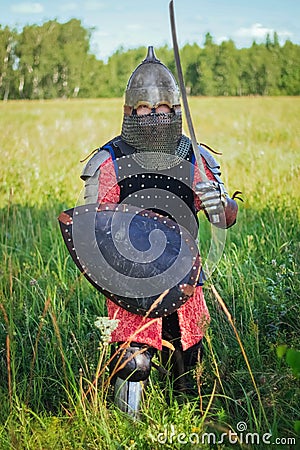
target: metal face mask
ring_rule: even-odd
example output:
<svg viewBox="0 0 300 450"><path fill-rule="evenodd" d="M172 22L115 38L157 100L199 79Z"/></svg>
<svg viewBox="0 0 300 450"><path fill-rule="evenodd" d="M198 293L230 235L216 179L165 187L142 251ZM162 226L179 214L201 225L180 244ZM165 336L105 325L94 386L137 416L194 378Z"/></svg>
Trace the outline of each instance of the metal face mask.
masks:
<svg viewBox="0 0 300 450"><path fill-rule="evenodd" d="M162 159L164 155L176 155L177 146L182 134L182 117L180 107L180 95L178 86L175 79L169 69L156 58L154 54L153 47L149 47L147 57L135 70L132 74L128 82L125 94L125 112L123 120L121 136L124 141L135 148L138 154L142 154L148 153L148 160L150 157L150 153L157 153L156 158L160 155L159 159ZM145 105L153 112L145 115L137 115L136 110L140 105ZM156 108L161 105L167 105L171 111L167 113L155 112Z"/></svg>

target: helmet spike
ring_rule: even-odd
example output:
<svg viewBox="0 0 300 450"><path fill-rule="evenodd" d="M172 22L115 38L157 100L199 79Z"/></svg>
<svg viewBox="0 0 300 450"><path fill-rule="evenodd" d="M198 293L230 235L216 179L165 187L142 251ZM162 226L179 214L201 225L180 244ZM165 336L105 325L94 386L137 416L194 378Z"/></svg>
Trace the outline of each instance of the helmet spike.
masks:
<svg viewBox="0 0 300 450"><path fill-rule="evenodd" d="M141 103L145 103L155 107L156 105L164 103L170 106L171 108L180 104L180 94L178 85L174 77L170 71L160 60L156 58L154 51L153 46L149 46L146 58L136 68L131 75L128 81L125 93L125 105L134 108Z"/></svg>
<svg viewBox="0 0 300 450"><path fill-rule="evenodd" d="M161 61L155 57L157 56L155 55L153 46L148 46L148 50L146 58L143 61L143 63L158 63Z"/></svg>

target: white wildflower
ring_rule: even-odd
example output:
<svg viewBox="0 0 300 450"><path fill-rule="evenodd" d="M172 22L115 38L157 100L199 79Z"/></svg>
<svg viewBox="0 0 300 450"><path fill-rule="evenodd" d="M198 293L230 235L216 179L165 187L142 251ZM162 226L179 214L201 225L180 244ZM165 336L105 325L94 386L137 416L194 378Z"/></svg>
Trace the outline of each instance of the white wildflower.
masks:
<svg viewBox="0 0 300 450"><path fill-rule="evenodd" d="M109 342L111 337L111 333L117 328L119 321L118 319L110 319L107 317L98 317L94 323L96 327L100 330L101 335L101 339L103 343L107 343Z"/></svg>

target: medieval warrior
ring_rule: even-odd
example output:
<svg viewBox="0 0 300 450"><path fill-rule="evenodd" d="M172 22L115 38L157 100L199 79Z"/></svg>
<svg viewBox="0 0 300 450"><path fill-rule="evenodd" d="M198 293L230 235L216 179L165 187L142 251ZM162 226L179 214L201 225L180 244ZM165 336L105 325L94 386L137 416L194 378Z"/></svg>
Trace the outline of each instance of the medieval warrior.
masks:
<svg viewBox="0 0 300 450"><path fill-rule="evenodd" d="M102 211L123 203L135 207L142 212L142 226L138 225L132 235L133 243L146 255L148 247L143 244L144 225L150 220L173 229L180 226L179 236L188 235L185 241L197 242L198 226L197 213L202 209L209 221L218 214L223 218L212 226L229 228L235 223L238 209L236 201L228 195L220 176L220 167L206 147L198 145L207 178L203 180L198 170L190 139L182 133L182 117L179 88L174 77L167 67L156 58L153 47L149 47L147 57L134 71L130 77L126 88L123 120L121 134L99 148L86 165L81 176L85 183L85 204L98 204ZM205 277L198 253L193 253L193 266L187 277L177 273L169 275L169 285L163 285L160 292L153 292L141 293L136 297L143 297L143 301L127 301L126 296L133 297L132 293L126 294L129 286L119 286L119 293L111 296L106 288L108 317L118 321L118 325L111 335L111 342L116 353L112 366L121 385L134 386L147 379L153 362L152 358L157 350L164 351L166 342L171 349L171 365L176 389L187 390L186 375L196 366L201 354L201 342L210 319L202 288ZM146 266L151 267L147 276L151 278L153 267L143 261L132 265L130 270L140 270ZM121 258L116 258L111 264L115 270ZM165 270L171 265L171 261L165 261ZM177 284L173 290L172 281ZM144 301L147 295L150 303ZM141 275L137 272L136 279Z"/></svg>

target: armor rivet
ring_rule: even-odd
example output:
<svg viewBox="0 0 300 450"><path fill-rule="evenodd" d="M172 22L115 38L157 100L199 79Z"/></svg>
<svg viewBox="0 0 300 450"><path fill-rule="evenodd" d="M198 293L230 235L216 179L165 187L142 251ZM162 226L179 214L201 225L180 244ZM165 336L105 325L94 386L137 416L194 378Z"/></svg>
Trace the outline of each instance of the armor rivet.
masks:
<svg viewBox="0 0 300 450"><path fill-rule="evenodd" d="M143 184L141 184L141 188L144 188L146 186Z"/></svg>
<svg viewBox="0 0 300 450"><path fill-rule="evenodd" d="M177 304L173 303L172 306L175 307L176 305Z"/></svg>
<svg viewBox="0 0 300 450"><path fill-rule="evenodd" d="M86 207L85 212L88 212L90 210L87 208Z"/></svg>
<svg viewBox="0 0 300 450"><path fill-rule="evenodd" d="M71 242L71 238L68 238L68 242Z"/></svg>

